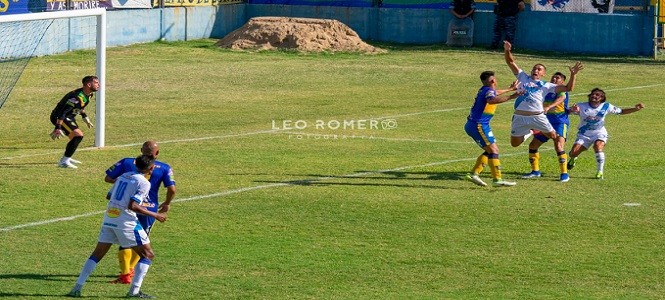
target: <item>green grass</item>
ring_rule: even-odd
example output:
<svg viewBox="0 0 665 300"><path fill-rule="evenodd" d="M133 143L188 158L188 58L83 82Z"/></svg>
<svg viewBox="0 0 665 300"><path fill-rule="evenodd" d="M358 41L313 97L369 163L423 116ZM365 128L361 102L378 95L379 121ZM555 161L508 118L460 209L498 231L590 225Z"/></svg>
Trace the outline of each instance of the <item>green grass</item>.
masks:
<svg viewBox="0 0 665 300"><path fill-rule="evenodd" d="M81 76L94 73L94 53L86 51L33 59L0 114L0 254L0 298L57 298L69 291L97 239L101 213L37 225L32 223L103 211L108 184L103 182L105 169L121 158L136 155L144 139L161 141L161 159L175 168L178 193L167 223L157 225L151 238L157 255L143 288L161 299L471 299L660 299L665 292L662 279L665 275L665 214L662 203L665 162L658 133L662 127L663 62L637 58L561 57L549 54L516 53L518 65L526 70L539 61L548 66L548 73L564 71L578 59L586 63L570 102L582 102L593 87L605 88L610 102L624 108L643 101L647 108L633 115L608 117L609 142L606 148L606 180L594 180L595 161L591 152L583 153L567 184L558 183L558 167L550 143L543 147L541 168L545 176L537 180L516 179L529 169L526 146L509 147L511 104L500 105L492 125L498 140L504 177L518 181L514 188L481 188L461 179L481 151L462 131L466 116L480 83L478 77L483 70L496 70L502 88L514 80L500 53L435 47L387 47L390 53L377 55L337 54L306 55L289 52L236 52L215 48L211 40L176 43L155 43L108 49L106 148L92 150L94 132L89 129L76 157L85 164L75 171L55 168L66 142L49 140L49 112L64 93L79 86ZM84 289L86 297L108 298L124 296L127 287L107 284L118 271L114 250L100 264ZM316 121L394 119L396 129L315 129ZM274 120L281 128L284 120L304 120L310 125L303 129L271 131ZM633 208L623 203L641 203Z"/></svg>

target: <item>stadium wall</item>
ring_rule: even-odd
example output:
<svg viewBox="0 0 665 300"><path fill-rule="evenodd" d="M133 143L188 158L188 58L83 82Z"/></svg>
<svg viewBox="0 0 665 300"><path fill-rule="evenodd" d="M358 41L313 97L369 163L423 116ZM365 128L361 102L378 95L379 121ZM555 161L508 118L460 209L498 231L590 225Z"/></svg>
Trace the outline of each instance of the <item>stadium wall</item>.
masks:
<svg viewBox="0 0 665 300"><path fill-rule="evenodd" d="M447 26L452 17L449 11L444 9L412 9L390 8L305 6L264 4L231 4L217 6L181 7L154 9L110 10L107 15L107 46L118 46L162 40L174 41L207 38L221 38L246 23L251 17L266 16L279 16L336 19L350 26L365 40L411 44L430 44L445 43ZM529 11L520 14L515 47L519 49L612 55L632 55L653 56L653 38L654 34L653 17L642 14L621 15L539 12ZM490 45L494 15L487 11L479 11L474 16L475 24L474 45L481 46ZM72 50L95 48L94 44L86 45L79 43L80 29L73 28L68 32L49 33L69 40L68 49L44 44L35 52L39 55L49 54Z"/></svg>
<svg viewBox="0 0 665 300"><path fill-rule="evenodd" d="M516 48L573 53L652 56L653 52L653 38L654 34L653 17L643 14L632 14L628 15L612 14L560 13L528 11L519 15L518 30L514 44ZM247 17L270 16L281 16L337 19L351 27L365 40L413 44L428 44L445 43L447 36L447 28L452 16L448 10L434 9L365 8L347 7L331 7L248 4L247 9ZM485 46L491 44L494 14L489 11L476 11L474 18L474 45Z"/></svg>

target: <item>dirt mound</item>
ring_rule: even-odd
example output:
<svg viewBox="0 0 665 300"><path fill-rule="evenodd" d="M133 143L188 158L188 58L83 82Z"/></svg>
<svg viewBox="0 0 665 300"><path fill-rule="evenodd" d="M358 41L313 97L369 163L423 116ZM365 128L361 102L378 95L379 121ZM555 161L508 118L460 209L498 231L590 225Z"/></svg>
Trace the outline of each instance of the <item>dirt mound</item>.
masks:
<svg viewBox="0 0 665 300"><path fill-rule="evenodd" d="M385 50L374 47L362 41L356 32L346 25L336 20L304 18L270 17L257 17L251 19L242 27L230 33L225 37L217 42L217 46L239 50L245 49L258 50L291 49L306 52L359 52L372 54L385 52Z"/></svg>

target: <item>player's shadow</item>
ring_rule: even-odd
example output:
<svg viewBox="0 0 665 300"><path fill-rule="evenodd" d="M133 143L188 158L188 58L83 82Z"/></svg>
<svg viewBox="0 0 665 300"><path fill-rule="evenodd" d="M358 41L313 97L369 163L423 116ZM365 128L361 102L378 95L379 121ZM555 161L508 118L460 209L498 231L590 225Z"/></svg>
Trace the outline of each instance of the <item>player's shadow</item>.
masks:
<svg viewBox="0 0 665 300"><path fill-rule="evenodd" d="M450 189L451 187L447 186L419 183L398 183L397 181L404 181L421 182L429 180L459 180L463 179L464 173L454 172L414 172L392 171L379 172L373 171L357 171L354 175L344 176L316 174L298 175L291 174L290 176L299 177L305 177L308 179L288 180L283 181L267 180L255 180L255 182L268 183L282 183L291 185L308 186L333 186L337 185L352 186L394 187L408 188ZM373 181L387 181L394 181L396 182L370 182Z"/></svg>
<svg viewBox="0 0 665 300"><path fill-rule="evenodd" d="M7 287L2 281L6 279L29 280L54 281L70 282L72 286L78 277L78 274L45 274L25 273L23 274L0 274L0 286ZM53 297L64 296L68 290L60 294L27 293L9 292L4 289L0 294L0 298L6 297L9 298L41 297L47 297L51 298ZM105 282L117 277L112 275L92 275L91 278L98 278L94 280ZM91 298L90 296L85 298Z"/></svg>
<svg viewBox="0 0 665 300"><path fill-rule="evenodd" d="M46 162L38 163L40 162L36 162L34 163L0 163L0 168L28 168L46 166L55 166L55 163L51 162Z"/></svg>
<svg viewBox="0 0 665 300"><path fill-rule="evenodd" d="M74 279L78 278L78 274L42 274L27 273L23 274L0 274L0 280L8 279L31 280L57 281L72 281L72 277ZM117 278L113 275L91 275L90 278L100 278L101 281L107 278Z"/></svg>

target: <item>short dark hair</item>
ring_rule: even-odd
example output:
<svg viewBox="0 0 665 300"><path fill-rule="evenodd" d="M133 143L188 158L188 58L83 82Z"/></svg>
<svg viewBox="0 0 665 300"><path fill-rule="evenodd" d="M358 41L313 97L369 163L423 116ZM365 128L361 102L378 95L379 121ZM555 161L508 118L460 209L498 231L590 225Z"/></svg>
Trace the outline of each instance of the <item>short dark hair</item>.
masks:
<svg viewBox="0 0 665 300"><path fill-rule="evenodd" d="M606 101L606 95L604 91L602 89L598 88L593 88L595 89L592 89L588 96L590 99L591 95L595 92L599 92L602 93L602 99L601 103L607 102Z"/></svg>
<svg viewBox="0 0 665 300"><path fill-rule="evenodd" d="M480 79L484 84L486 80L495 75L496 74L492 71L485 71L480 74Z"/></svg>
<svg viewBox="0 0 665 300"><path fill-rule="evenodd" d="M562 74L564 73L559 72L555 72L553 75L553 76L557 76L557 75L563 78L564 82L566 79L566 75Z"/></svg>
<svg viewBox="0 0 665 300"><path fill-rule="evenodd" d="M143 173L144 173L154 165L155 159L153 156L149 155L141 155L135 158L135 164L138 172Z"/></svg>
<svg viewBox="0 0 665 300"><path fill-rule="evenodd" d="M93 75L89 75L82 78L82 84L85 85L97 79L98 79L98 77Z"/></svg>

